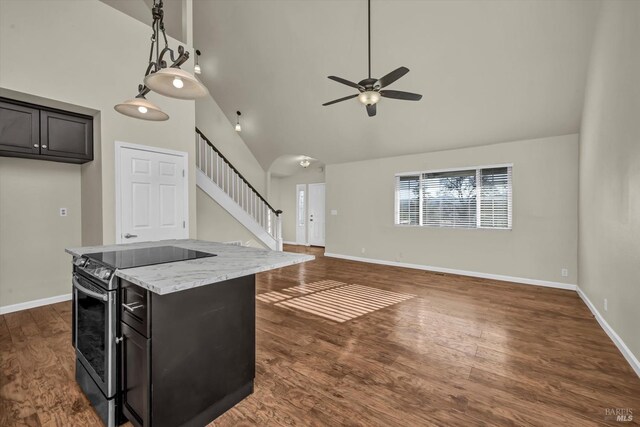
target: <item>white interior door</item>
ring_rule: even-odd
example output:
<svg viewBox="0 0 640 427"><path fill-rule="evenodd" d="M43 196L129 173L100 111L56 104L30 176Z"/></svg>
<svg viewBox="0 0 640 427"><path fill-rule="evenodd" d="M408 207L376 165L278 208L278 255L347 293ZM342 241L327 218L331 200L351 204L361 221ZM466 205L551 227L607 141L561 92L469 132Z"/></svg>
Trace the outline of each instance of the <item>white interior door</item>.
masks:
<svg viewBox="0 0 640 427"><path fill-rule="evenodd" d="M306 219L307 221L306 208L307 201L306 192L306 184L297 184L296 187L296 244L301 245L307 245L306 232Z"/></svg>
<svg viewBox="0 0 640 427"><path fill-rule="evenodd" d="M186 153L178 153L174 154L149 150L118 145L116 154L119 158L119 200L116 215L120 215L117 240L121 243L188 238L187 220L188 216L188 208L186 182Z"/></svg>
<svg viewBox="0 0 640 427"><path fill-rule="evenodd" d="M308 230L309 234L308 239L310 245L319 246L325 246L325 183L320 183L318 184L308 184L308 207L309 215Z"/></svg>

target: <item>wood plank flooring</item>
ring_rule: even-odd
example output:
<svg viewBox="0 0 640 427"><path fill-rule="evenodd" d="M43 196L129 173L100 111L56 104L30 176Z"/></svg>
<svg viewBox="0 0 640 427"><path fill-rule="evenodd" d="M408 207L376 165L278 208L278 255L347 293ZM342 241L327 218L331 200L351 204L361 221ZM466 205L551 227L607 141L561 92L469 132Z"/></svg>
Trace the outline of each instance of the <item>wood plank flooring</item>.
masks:
<svg viewBox="0 0 640 427"><path fill-rule="evenodd" d="M257 275L257 294L277 293L256 301L257 329L256 385L254 394L217 419L212 426L280 425L357 426L476 426L515 425L574 426L638 424L640 417L640 381L575 292L368 264L322 257L321 249L290 246L286 250L311 252L318 260ZM0 426L100 426L100 422L74 381L74 354L70 344L71 303L62 303L0 316ZM291 295L286 289L326 280L416 296L341 323L306 311L276 305L277 295ZM632 409L634 421L622 424L606 418L606 408Z"/></svg>

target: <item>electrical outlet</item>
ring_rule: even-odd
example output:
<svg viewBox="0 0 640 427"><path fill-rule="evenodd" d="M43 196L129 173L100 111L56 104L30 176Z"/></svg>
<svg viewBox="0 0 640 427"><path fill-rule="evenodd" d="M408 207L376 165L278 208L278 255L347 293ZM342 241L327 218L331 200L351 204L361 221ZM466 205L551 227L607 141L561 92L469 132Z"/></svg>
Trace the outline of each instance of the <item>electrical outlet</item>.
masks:
<svg viewBox="0 0 640 427"><path fill-rule="evenodd" d="M60 208L59 211L59 215L62 217L66 217L67 215L67 208Z"/></svg>
<svg viewBox="0 0 640 427"><path fill-rule="evenodd" d="M338 211L336 209L332 209L330 213L335 216L336 215L338 215Z"/></svg>
<svg viewBox="0 0 640 427"><path fill-rule="evenodd" d="M604 300L604 310L607 311L608 311L608 302L606 297Z"/></svg>
<svg viewBox="0 0 640 427"><path fill-rule="evenodd" d="M364 254L365 254L366 250L364 247L362 248L361 249L361 253Z"/></svg>
<svg viewBox="0 0 640 427"><path fill-rule="evenodd" d="M568 277L569 273L568 275L568 270L567 268L563 268L562 267L561 272L562 277Z"/></svg>

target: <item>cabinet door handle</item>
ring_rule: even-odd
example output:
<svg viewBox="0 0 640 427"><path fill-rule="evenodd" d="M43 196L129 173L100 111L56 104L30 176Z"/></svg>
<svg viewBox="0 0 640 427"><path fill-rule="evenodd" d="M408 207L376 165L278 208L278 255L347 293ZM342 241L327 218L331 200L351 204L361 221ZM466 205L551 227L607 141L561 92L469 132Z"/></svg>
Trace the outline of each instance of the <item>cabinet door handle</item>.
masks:
<svg viewBox="0 0 640 427"><path fill-rule="evenodd" d="M34 147L37 148L40 146L38 144L34 144Z"/></svg>
<svg viewBox="0 0 640 427"><path fill-rule="evenodd" d="M124 304L124 303L122 304L124 308L133 313L136 309L142 308L145 306L142 304L136 303ZM140 305L135 305L135 304L139 304Z"/></svg>
<svg viewBox="0 0 640 427"><path fill-rule="evenodd" d="M133 234L127 233L124 235L124 239L125 237L126 239L138 237L138 236Z"/></svg>
<svg viewBox="0 0 640 427"><path fill-rule="evenodd" d="M40 147L46 149L47 147L47 145L43 145Z"/></svg>

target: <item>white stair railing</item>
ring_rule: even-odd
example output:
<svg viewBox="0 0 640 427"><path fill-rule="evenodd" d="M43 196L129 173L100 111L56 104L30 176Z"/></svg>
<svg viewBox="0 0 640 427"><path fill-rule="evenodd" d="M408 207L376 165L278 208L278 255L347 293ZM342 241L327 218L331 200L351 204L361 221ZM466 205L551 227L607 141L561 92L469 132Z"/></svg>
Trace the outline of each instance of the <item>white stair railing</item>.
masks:
<svg viewBox="0 0 640 427"><path fill-rule="evenodd" d="M196 165L201 173L198 177L198 185L204 189L212 183L227 196L236 206L223 206L233 215L259 237L266 234L261 240L274 250L282 250L282 228L280 211L273 208L226 158L222 155L200 130L196 128ZM212 188L215 194L221 193ZM200 185L202 179L210 182L204 182ZM238 208L244 213L239 213ZM257 233L256 226L260 229Z"/></svg>

